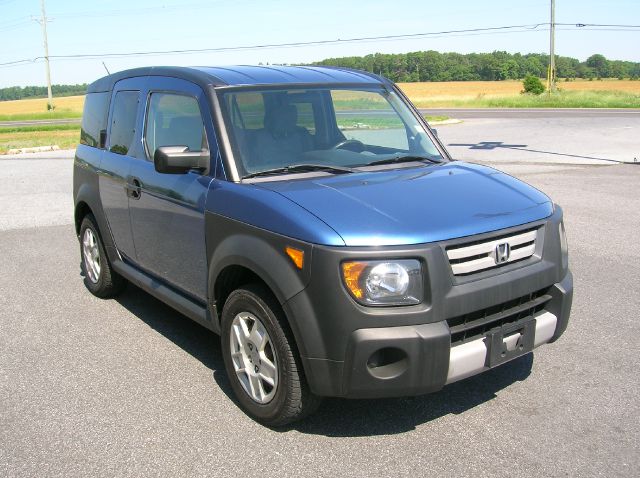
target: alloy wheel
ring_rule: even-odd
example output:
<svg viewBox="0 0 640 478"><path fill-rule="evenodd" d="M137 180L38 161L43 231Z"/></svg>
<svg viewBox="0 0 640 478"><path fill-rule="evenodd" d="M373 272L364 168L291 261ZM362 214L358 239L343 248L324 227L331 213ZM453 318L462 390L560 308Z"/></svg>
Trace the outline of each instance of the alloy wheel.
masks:
<svg viewBox="0 0 640 478"><path fill-rule="evenodd" d="M87 276L92 283L97 283L100 277L101 265L101 259L97 239L95 233L88 227L84 232L82 243L83 259Z"/></svg>
<svg viewBox="0 0 640 478"><path fill-rule="evenodd" d="M272 400L276 392L278 384L278 376L277 359L274 346L266 329L260 320L249 312L241 312L235 316L231 325L230 335L231 355L233 365L237 378L245 391L256 403L265 404Z"/></svg>

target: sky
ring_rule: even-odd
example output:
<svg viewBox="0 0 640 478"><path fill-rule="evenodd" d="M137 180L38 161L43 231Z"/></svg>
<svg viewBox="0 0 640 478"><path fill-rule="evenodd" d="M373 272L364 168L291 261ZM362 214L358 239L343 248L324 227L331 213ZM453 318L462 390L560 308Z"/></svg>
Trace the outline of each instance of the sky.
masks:
<svg viewBox="0 0 640 478"><path fill-rule="evenodd" d="M99 2L80 0L46 0L49 52L50 56L63 55L121 53L247 46L423 33L517 25L531 25L549 22L550 0L452 0L447 2L424 0L324 0L312 2L301 0L106 0ZM52 83L67 84L90 82L106 74L104 63L110 72L146 65L204 65L308 63L331 57L362 55L378 52L393 53L427 50L464 53L503 50L513 53L549 52L549 28L543 25L535 29L521 28L507 31L426 36L401 40L378 40L293 47L264 48L185 54L51 60ZM43 56L43 42L40 24L33 19L40 16L40 0L0 0L0 64ZM630 31L592 30L572 27L558 27L555 53L584 60L595 52L612 59L640 61L640 27ZM556 0L556 23L640 24L640 0ZM46 84L44 61L39 61L0 67L0 87Z"/></svg>

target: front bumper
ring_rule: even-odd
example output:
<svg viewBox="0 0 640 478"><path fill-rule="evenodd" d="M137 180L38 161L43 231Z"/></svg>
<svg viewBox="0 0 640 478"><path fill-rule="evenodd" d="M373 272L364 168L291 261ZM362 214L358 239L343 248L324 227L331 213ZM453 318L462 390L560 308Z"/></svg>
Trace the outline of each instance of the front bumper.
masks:
<svg viewBox="0 0 640 478"><path fill-rule="evenodd" d="M448 384L482 372L530 352L533 348L557 340L566 329L570 313L573 291L573 276L569 271L562 281L553 285L547 292L553 298L532 318L533 334L530 338L531 344L520 349L512 345L504 344L503 350L506 356L493 365L490 350L495 347L491 340L493 335L489 334L451 346L451 334L447 321L407 326L358 329L351 334L344 362L309 358L303 359L312 389L318 394L354 398L375 398L418 395L434 392ZM522 329L527 320L515 324L514 329Z"/></svg>
<svg viewBox="0 0 640 478"><path fill-rule="evenodd" d="M447 243L398 248L365 249L313 248L311 280L308 287L283 305L294 332L309 385L316 395L365 398L417 395L437 391L447 384L481 372L531 351L534 347L557 340L567 327L573 294L573 280L570 272L562 267L558 225L563 216L558 207L555 214L538 224L544 240L536 256L526 261L468 278L453 278L444 250ZM364 307L355 303L347 293L338 274L340 261L348 259L373 259L390 256L397 258L419 257L424 263L425 301L418 306L387 308ZM478 323L484 323L483 328L474 327Z"/></svg>

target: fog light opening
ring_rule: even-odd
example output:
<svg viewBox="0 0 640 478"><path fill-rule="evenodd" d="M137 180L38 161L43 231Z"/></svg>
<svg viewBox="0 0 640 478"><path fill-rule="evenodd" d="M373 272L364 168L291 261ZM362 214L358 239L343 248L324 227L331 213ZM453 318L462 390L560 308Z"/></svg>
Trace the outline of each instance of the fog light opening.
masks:
<svg viewBox="0 0 640 478"><path fill-rule="evenodd" d="M408 358L406 352L397 348L384 348L378 350L371 355L367 362L367 368L370 374L379 379L390 379L398 377L406 371L408 367Z"/></svg>

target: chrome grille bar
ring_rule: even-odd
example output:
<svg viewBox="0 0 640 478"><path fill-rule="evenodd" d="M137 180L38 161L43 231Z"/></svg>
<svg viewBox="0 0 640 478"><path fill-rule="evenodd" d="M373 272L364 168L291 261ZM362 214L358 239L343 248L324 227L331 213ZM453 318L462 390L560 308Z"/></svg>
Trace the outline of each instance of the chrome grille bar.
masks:
<svg viewBox="0 0 640 478"><path fill-rule="evenodd" d="M490 240L465 246L454 247L447 250L447 255L454 275L461 275L473 273L531 257L535 252L538 229Z"/></svg>

